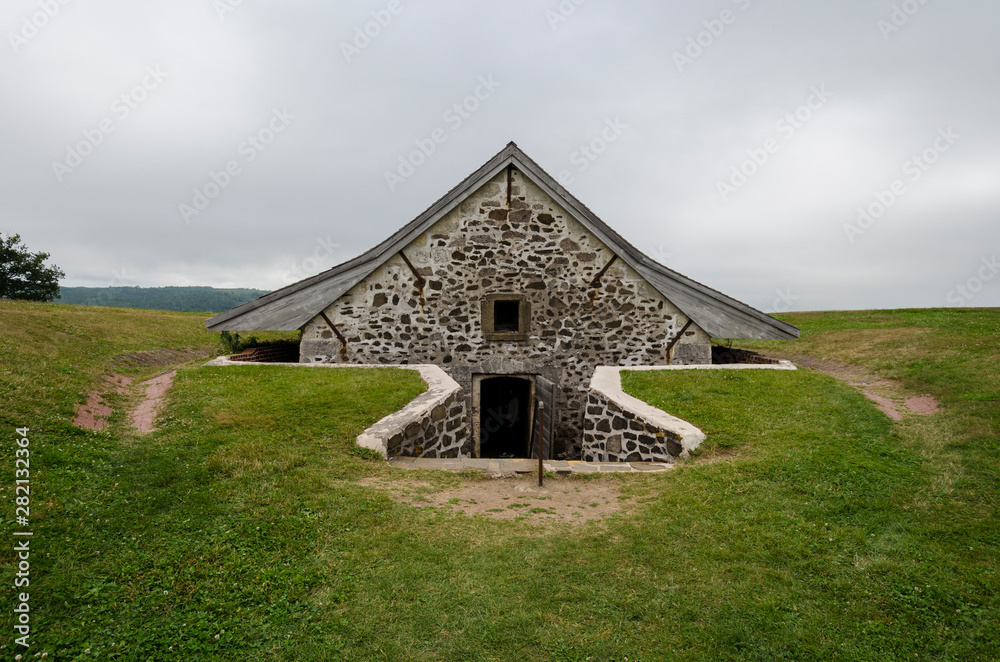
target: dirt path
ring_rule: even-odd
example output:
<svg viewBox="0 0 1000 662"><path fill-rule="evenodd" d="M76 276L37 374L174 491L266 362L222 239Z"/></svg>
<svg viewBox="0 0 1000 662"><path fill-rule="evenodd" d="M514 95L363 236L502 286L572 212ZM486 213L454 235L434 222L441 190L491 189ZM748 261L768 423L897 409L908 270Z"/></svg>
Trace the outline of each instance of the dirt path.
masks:
<svg viewBox="0 0 1000 662"><path fill-rule="evenodd" d="M74 425L84 429L97 431L106 429L108 420L114 412L105 399L106 395L113 392L122 395L127 395L134 381L130 378L116 373L104 378L100 385L89 393L86 402L78 407L73 421ZM156 418L161 410L165 394L172 384L177 371L171 371L139 384L143 388L142 399L130 413L130 425L141 433L153 431Z"/></svg>
<svg viewBox="0 0 1000 662"><path fill-rule="evenodd" d="M89 430L102 430L106 428L108 419L114 412L105 399L109 393L127 395L133 385L133 379L116 373L117 369L137 367L171 367L193 360L211 356L216 348L205 346L155 349L118 355L109 361L108 369L112 371L88 394L86 402L77 406L73 421L74 426ZM154 430L155 420L162 406L163 396L170 387L176 370L141 383L144 390L142 402L129 414L130 425L142 433Z"/></svg>
<svg viewBox="0 0 1000 662"><path fill-rule="evenodd" d="M448 511L458 514L477 515L498 519L519 519L541 524L566 523L579 524L603 519L620 510L627 502L621 499L616 485L607 481L554 478L546 479L544 487L539 488L534 478L498 478L470 482L459 488L437 492L426 482L402 480L368 479L359 482L363 485L383 490L395 501L409 505Z"/></svg>
<svg viewBox="0 0 1000 662"><path fill-rule="evenodd" d="M113 412L104 399L104 395L110 392L125 394L132 383L132 378L120 375L114 374L105 377L100 387L96 388L89 394L86 403L78 406L73 423L78 427L90 430L103 430L107 424L107 420Z"/></svg>
<svg viewBox="0 0 1000 662"><path fill-rule="evenodd" d="M155 430L155 421L162 407L165 395L171 386L176 375L176 371L170 371L140 384L145 390L143 399L131 412L131 426L143 434Z"/></svg>
<svg viewBox="0 0 1000 662"><path fill-rule="evenodd" d="M861 367L839 361L798 354L781 354L780 358L788 359L797 365L818 371L845 382L854 387L874 403L877 408L893 420L901 420L904 412L908 411L917 414L924 415L936 413L940 405L932 396L905 397L903 387L895 381L881 379L868 373Z"/></svg>

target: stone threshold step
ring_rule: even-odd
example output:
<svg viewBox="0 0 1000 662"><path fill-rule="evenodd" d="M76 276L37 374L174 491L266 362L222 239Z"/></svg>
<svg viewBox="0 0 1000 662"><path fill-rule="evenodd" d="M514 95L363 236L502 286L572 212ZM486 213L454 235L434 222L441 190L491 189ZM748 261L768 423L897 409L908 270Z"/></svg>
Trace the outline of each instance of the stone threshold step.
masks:
<svg viewBox="0 0 1000 662"><path fill-rule="evenodd" d="M537 460L525 459L487 459L475 458L441 459L396 457L389 459L389 464L394 467L405 469L424 469L457 472L468 470L479 470L493 475L508 476L537 474ZM673 468L673 464L648 462L602 462L566 461L543 461L543 467L545 471L561 475L600 473L651 473L667 471Z"/></svg>

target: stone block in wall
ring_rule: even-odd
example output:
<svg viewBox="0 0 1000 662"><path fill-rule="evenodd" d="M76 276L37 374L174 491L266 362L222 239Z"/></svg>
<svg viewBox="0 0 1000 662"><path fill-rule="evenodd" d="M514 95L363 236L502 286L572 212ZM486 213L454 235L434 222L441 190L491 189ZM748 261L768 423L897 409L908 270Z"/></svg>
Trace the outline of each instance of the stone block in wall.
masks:
<svg viewBox="0 0 1000 662"><path fill-rule="evenodd" d="M711 342L708 341L699 343L688 343L682 342L677 344L673 350L671 360L671 365L710 365L712 362Z"/></svg>

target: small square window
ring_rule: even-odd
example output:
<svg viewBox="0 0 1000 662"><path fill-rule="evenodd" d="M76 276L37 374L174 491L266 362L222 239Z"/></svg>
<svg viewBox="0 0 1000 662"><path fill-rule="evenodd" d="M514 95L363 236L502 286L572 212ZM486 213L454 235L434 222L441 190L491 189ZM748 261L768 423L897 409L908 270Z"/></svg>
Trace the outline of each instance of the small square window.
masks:
<svg viewBox="0 0 1000 662"><path fill-rule="evenodd" d="M516 333L520 332L520 301L498 300L493 302L493 315L494 323L493 328L495 332L512 332Z"/></svg>
<svg viewBox="0 0 1000 662"><path fill-rule="evenodd" d="M488 341L511 341L515 342L528 340L531 318L530 304L524 295L514 294L491 294L486 296L482 302L482 327L484 339Z"/></svg>

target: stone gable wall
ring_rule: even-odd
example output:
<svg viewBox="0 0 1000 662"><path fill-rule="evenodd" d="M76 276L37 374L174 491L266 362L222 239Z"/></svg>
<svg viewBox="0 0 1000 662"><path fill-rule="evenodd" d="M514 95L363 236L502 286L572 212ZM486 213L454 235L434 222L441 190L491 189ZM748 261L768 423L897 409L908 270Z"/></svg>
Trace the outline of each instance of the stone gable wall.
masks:
<svg viewBox="0 0 1000 662"><path fill-rule="evenodd" d="M606 270L597 289L588 286L613 256L610 250L540 189L513 170L509 209L507 203L507 172L500 173L402 251L417 272L416 276L398 253L323 311L347 342L343 345L321 315L304 326L300 358L304 362L405 364L426 363L439 365L463 387L468 412L472 412L472 374L541 374L557 383L556 458L579 459L589 381L597 365L630 366L666 364L666 345L689 319L619 259ZM482 301L487 294L523 294L531 305L531 327L524 341L486 340L481 327ZM710 363L710 337L694 323L673 350L673 363Z"/></svg>

